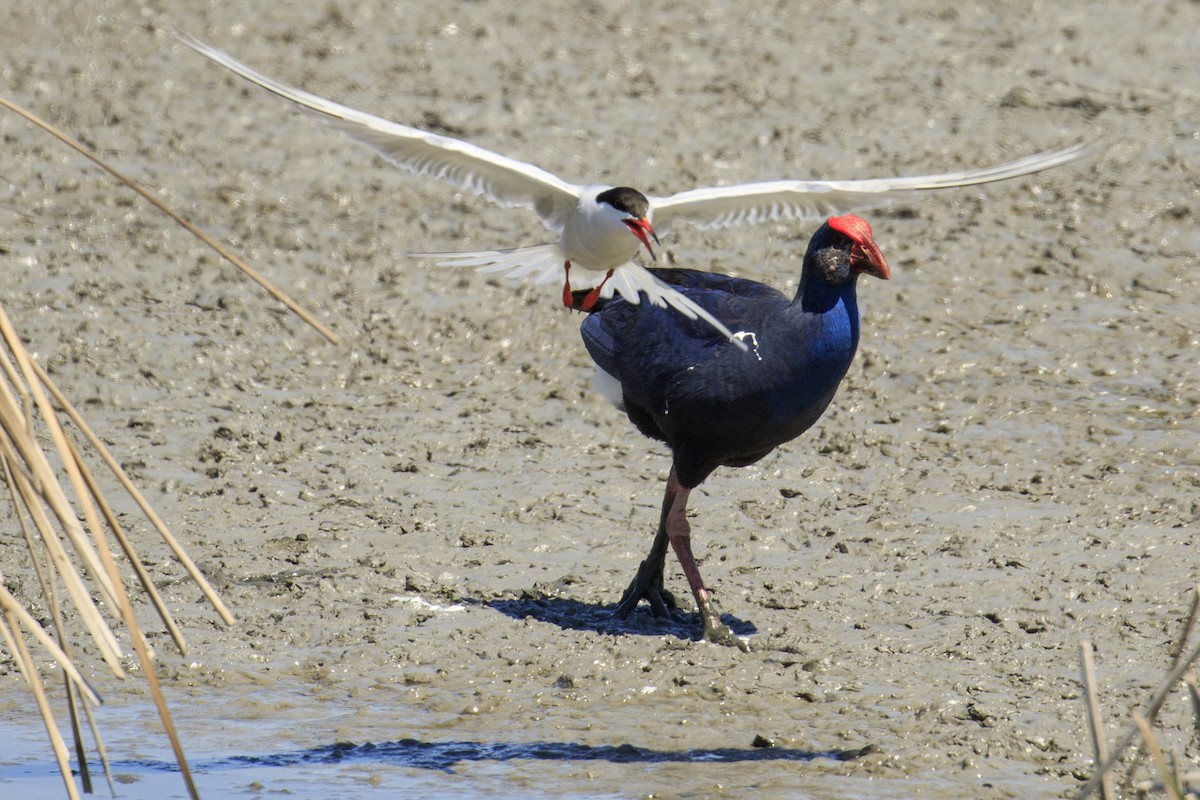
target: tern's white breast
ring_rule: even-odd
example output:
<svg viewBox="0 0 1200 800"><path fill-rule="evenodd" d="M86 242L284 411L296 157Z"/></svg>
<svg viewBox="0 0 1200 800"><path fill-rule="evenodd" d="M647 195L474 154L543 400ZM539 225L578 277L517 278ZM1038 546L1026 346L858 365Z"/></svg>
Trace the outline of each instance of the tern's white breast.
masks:
<svg viewBox="0 0 1200 800"><path fill-rule="evenodd" d="M573 267L599 271L603 271L619 266L632 259L638 251L640 243L622 220L629 215L605 203L596 203L595 196L610 187L594 186L587 187L582 191L574 212L567 219L560 238L560 245L566 259L571 261Z"/></svg>

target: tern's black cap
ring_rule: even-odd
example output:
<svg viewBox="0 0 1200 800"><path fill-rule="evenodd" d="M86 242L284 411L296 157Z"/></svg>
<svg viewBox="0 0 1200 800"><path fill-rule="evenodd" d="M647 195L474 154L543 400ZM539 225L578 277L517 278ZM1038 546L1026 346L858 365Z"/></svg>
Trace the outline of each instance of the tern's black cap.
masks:
<svg viewBox="0 0 1200 800"><path fill-rule="evenodd" d="M596 201L606 203L616 209L641 219L645 218L649 210L649 202L643 194L634 189L627 187L617 187L604 191L596 196Z"/></svg>

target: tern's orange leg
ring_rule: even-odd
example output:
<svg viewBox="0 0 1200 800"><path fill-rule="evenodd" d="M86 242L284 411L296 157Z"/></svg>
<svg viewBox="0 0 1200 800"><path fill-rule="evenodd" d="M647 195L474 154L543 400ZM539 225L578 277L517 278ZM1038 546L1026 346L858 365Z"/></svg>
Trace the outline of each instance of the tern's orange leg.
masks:
<svg viewBox="0 0 1200 800"><path fill-rule="evenodd" d="M564 281L562 297L563 305L568 308L574 308L569 280L570 260L564 262Z"/></svg>
<svg viewBox="0 0 1200 800"><path fill-rule="evenodd" d="M598 286L597 286L585 296L581 306L583 311L589 311L595 304L599 298L601 290L609 278L613 276L614 270L610 268L607 272L605 277Z"/></svg>

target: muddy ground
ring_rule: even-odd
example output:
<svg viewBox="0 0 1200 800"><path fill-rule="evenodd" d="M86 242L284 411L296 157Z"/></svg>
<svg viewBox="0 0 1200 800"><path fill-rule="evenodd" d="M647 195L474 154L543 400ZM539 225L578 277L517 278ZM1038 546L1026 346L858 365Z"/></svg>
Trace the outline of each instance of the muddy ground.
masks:
<svg viewBox="0 0 1200 800"><path fill-rule="evenodd" d="M1109 734L1118 735L1166 670L1198 569L1193 545L1200 516L1199 320L1200 4L983 2L737 3L426 2L131 4L84 2L36 5L0 28L2 91L89 143L289 289L342 337L331 346L126 190L14 116L2 116L1 302L32 348L140 482L241 620L226 630L141 527L137 529L193 648L180 658L160 635L161 671L188 746L212 757L306 754L340 766L305 784L286 768L266 782L202 773L211 796L281 792L349 797L409 791L463 797L1067 797L1091 768L1078 670L1080 639L1093 640ZM658 195L697 185L787 177L875 177L983 166L1100 135L1109 145L1097 158L1033 178L939 195L867 214L894 271L891 282L860 281L863 345L839 396L818 427L750 469L718 471L693 498L693 534L703 573L752 653L695 642L696 619L614 621L609 613L649 544L669 458L594 392L576 317L557 305L555 287L519 287L407 258L404 253L530 244L547 239L530 214L504 210L407 174L188 51L160 30L191 31L282 80L383 116L456 135L575 179L634 184ZM679 226L663 243L674 261L794 288L810 222L710 233ZM139 688L97 678L113 712L115 758L166 757ZM33 709L10 662L0 661L0 727L37 738ZM1170 698L1159 733L1191 763L1200 755L1184 695ZM380 744L343 763L328 753L339 742ZM27 565L4 561L9 585L31 590ZM687 594L674 564L668 585Z"/></svg>

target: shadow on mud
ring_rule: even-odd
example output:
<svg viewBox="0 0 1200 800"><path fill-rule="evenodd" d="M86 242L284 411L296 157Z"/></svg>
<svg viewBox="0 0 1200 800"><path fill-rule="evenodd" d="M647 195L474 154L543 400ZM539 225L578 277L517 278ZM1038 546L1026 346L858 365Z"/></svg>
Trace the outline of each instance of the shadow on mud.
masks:
<svg viewBox="0 0 1200 800"><path fill-rule="evenodd" d="M553 624L565 629L584 630L608 634L670 635L693 640L699 639L702 623L698 614L676 611L671 618L660 618L653 616L644 604L623 620L614 615L615 605L595 605L561 597L528 597L519 599L500 599L481 601L482 605L492 608L514 619L530 619ZM754 624L724 613L720 619L738 636L749 636L758 632Z"/></svg>
<svg viewBox="0 0 1200 800"><path fill-rule="evenodd" d="M533 760L564 761L607 761L615 763L721 763L787 761L807 762L820 758L851 761L877 751L874 746L850 750L815 751L777 747L723 748L664 751L638 747L629 744L597 746L566 742L499 743L462 741L425 742L414 739L403 739L392 742L355 744L343 742L298 751L202 760L192 765L198 773L210 773L240 768L365 763L453 772L454 767L462 762ZM115 769L127 771L177 771L177 765L164 761L139 761L114 764Z"/></svg>

